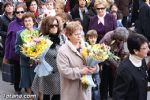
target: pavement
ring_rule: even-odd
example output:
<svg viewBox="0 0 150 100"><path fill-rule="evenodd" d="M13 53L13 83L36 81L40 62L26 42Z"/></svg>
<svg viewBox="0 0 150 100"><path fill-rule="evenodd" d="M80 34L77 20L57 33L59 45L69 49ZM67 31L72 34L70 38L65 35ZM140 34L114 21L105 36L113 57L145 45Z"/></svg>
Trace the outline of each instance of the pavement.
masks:
<svg viewBox="0 0 150 100"><path fill-rule="evenodd" d="M27 95L27 93L23 90L22 89L22 94L19 94L19 95L15 93L13 86L13 84L6 82L2 81L2 73L0 69L0 100L29 100L29 99L31 96L35 98L36 98L36 95Z"/></svg>
<svg viewBox="0 0 150 100"><path fill-rule="evenodd" d="M36 98L36 95L27 95L24 90L22 90L22 94L19 95L15 94L14 87L13 89L13 84L11 84L7 82L2 81L2 73L0 69L0 100L30 100L28 98L32 96L34 98ZM147 100L150 100L150 90L148 93ZM112 100L110 97L108 100ZM149 85L150 87L150 82Z"/></svg>
<svg viewBox="0 0 150 100"><path fill-rule="evenodd" d="M25 92L23 89L22 92L24 94L19 95L15 94L15 92L12 84L11 84L7 82L2 81L2 73L0 69L0 100L30 100L26 98L30 98L29 97ZM150 92L148 92L147 100L150 100ZM30 96L36 97L36 95L32 95ZM109 100L112 100L110 97ZM150 82L149 85L150 87Z"/></svg>

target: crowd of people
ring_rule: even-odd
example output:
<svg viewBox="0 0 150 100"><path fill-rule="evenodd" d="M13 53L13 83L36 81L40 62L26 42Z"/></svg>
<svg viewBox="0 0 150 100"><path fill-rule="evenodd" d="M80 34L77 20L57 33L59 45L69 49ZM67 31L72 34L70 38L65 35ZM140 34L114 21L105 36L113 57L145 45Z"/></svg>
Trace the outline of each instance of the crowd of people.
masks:
<svg viewBox="0 0 150 100"><path fill-rule="evenodd" d="M37 98L29 98L32 100L36 99L37 100L108 100L109 97L115 100L147 100L147 91L148 75L150 71L145 60L149 52L149 42L150 38L149 33L149 27L150 23L149 18L150 14L150 4L149 0L129 1L131 0L4 0L2 3L3 10L0 17L0 32L2 47L2 51L1 55L3 58L3 64L14 64L14 78L13 82L14 88L16 94L22 94L23 89L29 94L36 94ZM21 46L34 36L41 36L46 37L53 42L52 43L47 52L44 59L53 69L52 73L46 76L38 76L34 70L37 64L40 64L40 62L24 55L21 51ZM119 60L113 59L108 59L92 67L87 66L80 51L84 47L88 47L89 45L100 44L104 43L109 46L111 52L120 58ZM84 75L92 75L93 80L97 87L89 87L85 89L82 87L81 78ZM128 27L134 27L134 30L129 30Z"/></svg>

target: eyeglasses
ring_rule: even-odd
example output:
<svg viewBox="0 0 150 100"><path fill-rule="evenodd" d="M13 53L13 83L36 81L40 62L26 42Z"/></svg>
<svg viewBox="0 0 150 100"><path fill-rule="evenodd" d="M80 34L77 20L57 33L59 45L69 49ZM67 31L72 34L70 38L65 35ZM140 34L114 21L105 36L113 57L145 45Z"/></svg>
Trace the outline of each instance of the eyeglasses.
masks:
<svg viewBox="0 0 150 100"><path fill-rule="evenodd" d="M16 14L20 14L19 13L23 14L25 12L23 11L16 11Z"/></svg>
<svg viewBox="0 0 150 100"><path fill-rule="evenodd" d="M58 27L60 25L56 24L52 24L48 26L51 28Z"/></svg>
<svg viewBox="0 0 150 100"><path fill-rule="evenodd" d="M98 10L104 10L106 8L95 8Z"/></svg>

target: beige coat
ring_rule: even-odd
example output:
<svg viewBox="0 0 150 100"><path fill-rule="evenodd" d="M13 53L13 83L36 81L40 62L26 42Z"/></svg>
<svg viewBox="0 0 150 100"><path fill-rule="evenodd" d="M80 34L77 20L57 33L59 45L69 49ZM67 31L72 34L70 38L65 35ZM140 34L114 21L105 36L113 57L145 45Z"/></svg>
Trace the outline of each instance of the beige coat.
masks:
<svg viewBox="0 0 150 100"><path fill-rule="evenodd" d="M61 89L61 100L91 100L90 96L91 94L91 92L85 93L86 92L82 89L81 80L80 81L81 76L80 72L84 65L83 64L83 60L80 54L70 42L67 42L67 43L60 47L58 52L57 59L58 69L60 73Z"/></svg>

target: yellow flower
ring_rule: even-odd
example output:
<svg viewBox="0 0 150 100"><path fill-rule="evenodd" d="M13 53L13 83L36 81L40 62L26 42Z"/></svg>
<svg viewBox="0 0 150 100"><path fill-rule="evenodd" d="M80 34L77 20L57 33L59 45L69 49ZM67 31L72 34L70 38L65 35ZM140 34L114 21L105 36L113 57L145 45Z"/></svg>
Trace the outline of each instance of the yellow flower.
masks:
<svg viewBox="0 0 150 100"><path fill-rule="evenodd" d="M88 55L88 49L86 48L82 48L82 49L81 53L84 58L86 58Z"/></svg>
<svg viewBox="0 0 150 100"><path fill-rule="evenodd" d="M34 59L41 55L46 49L47 48L53 43L50 41L50 40L43 37L35 37L37 38L35 39L39 41L34 41L36 40L33 39L30 41L24 43L21 47L21 52L25 55L29 57Z"/></svg>
<svg viewBox="0 0 150 100"><path fill-rule="evenodd" d="M85 89L87 89L88 85L88 81L86 77L86 75L83 75L81 79L82 87Z"/></svg>

